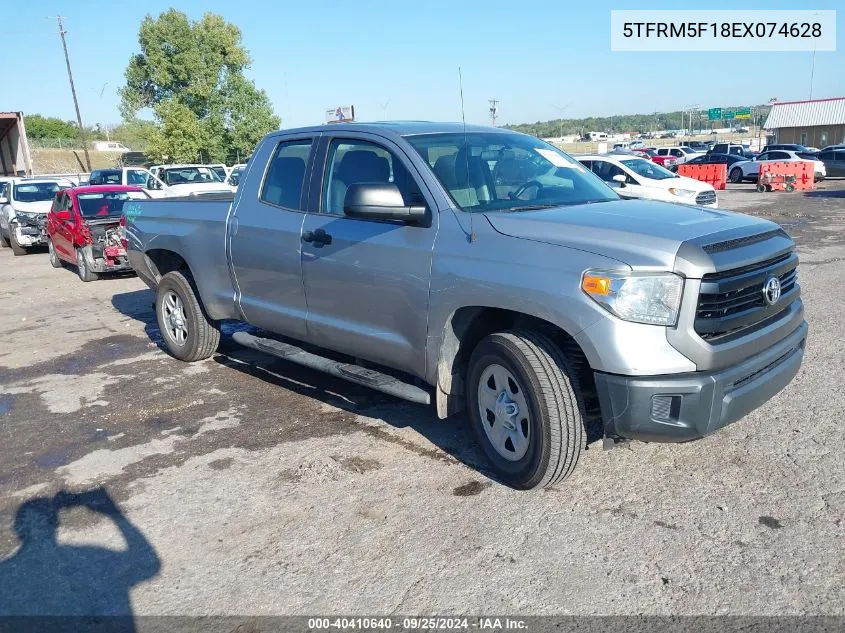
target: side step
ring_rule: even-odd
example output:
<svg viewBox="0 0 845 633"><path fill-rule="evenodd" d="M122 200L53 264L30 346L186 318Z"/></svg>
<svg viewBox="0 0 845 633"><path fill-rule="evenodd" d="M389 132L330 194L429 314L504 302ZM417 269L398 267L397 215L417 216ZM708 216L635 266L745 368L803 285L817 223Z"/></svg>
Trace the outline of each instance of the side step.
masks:
<svg viewBox="0 0 845 633"><path fill-rule="evenodd" d="M238 344L335 376L411 402L427 405L431 403L431 395L427 390L411 384L403 382L396 378L378 371L357 365L339 362L308 352L296 346L272 339L257 337L242 330L232 334L232 339Z"/></svg>

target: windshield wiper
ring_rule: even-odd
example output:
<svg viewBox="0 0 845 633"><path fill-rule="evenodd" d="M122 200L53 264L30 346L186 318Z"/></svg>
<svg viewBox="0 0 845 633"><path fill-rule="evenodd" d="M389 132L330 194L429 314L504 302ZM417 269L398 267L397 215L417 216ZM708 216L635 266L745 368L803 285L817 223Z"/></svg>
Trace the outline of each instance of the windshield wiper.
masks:
<svg viewBox="0 0 845 633"><path fill-rule="evenodd" d="M546 209L553 208L561 206L560 204L535 204L531 205L526 205L511 207L507 209L510 211L525 211Z"/></svg>

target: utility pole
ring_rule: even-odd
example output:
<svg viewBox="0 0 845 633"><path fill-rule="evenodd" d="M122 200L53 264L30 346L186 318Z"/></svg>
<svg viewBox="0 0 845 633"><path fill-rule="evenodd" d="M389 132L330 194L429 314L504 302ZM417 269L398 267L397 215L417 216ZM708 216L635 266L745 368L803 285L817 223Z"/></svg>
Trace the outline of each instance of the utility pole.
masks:
<svg viewBox="0 0 845 633"><path fill-rule="evenodd" d="M495 99L489 99L490 106L489 109L489 113L492 127L496 127L496 121L498 117L498 105L499 101Z"/></svg>
<svg viewBox="0 0 845 633"><path fill-rule="evenodd" d="M59 33L61 38L66 62L68 75L73 99L79 128L80 137L83 143L83 147L87 169L90 172L92 168L87 143L87 136L84 129L82 121L73 79L65 37L66 32L63 28L62 20L62 16L57 16Z"/></svg>

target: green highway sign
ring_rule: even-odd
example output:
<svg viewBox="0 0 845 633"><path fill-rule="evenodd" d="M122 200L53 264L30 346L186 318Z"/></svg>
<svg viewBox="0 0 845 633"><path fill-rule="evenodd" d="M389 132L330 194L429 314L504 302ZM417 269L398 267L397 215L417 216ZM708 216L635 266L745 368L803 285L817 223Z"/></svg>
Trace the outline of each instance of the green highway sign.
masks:
<svg viewBox="0 0 845 633"><path fill-rule="evenodd" d="M722 119L725 120L731 120L735 118L736 118L736 112L733 110L723 110L722 113Z"/></svg>
<svg viewBox="0 0 845 633"><path fill-rule="evenodd" d="M721 120L722 116L722 112L721 108L709 108L708 111L708 120L712 121Z"/></svg>
<svg viewBox="0 0 845 633"><path fill-rule="evenodd" d="M751 110L747 107L742 108L738 108L735 113L735 118L740 119L751 119Z"/></svg>

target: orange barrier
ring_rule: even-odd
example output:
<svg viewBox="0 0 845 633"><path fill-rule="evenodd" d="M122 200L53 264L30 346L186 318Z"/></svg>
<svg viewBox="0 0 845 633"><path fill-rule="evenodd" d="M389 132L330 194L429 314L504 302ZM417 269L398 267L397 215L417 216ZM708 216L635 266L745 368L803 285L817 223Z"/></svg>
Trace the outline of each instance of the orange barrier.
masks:
<svg viewBox="0 0 845 633"><path fill-rule="evenodd" d="M727 174L727 166L724 164L682 164L678 166L677 173L682 176L688 177L711 184L717 190L723 190L726 188Z"/></svg>
<svg viewBox="0 0 845 633"><path fill-rule="evenodd" d="M779 191L810 190L814 189L815 169L812 161L800 161L770 162L761 162L758 178L757 190L761 192L768 191Z"/></svg>

